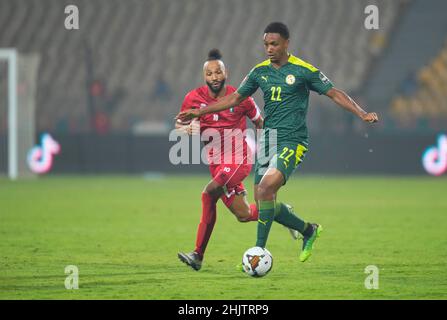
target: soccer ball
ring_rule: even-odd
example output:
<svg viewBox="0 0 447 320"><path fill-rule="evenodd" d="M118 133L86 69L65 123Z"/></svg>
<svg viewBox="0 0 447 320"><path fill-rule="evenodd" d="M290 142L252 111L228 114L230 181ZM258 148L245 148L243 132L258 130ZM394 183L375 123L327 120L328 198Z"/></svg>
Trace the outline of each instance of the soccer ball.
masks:
<svg viewBox="0 0 447 320"><path fill-rule="evenodd" d="M255 277L262 277L266 275L272 268L273 262L273 258L270 252L266 249L259 247L252 247L245 252L242 259L242 265L245 272L249 275Z"/></svg>

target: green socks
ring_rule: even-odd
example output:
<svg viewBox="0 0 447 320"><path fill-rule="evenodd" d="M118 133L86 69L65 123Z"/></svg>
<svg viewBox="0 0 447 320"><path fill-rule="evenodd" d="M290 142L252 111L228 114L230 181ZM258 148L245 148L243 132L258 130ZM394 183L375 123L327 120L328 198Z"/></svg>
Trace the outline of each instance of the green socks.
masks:
<svg viewBox="0 0 447 320"><path fill-rule="evenodd" d="M265 248L271 226L274 220L275 216L275 201L265 201L259 200L259 214L257 230L257 239L256 246L260 247Z"/></svg>
<svg viewBox="0 0 447 320"><path fill-rule="evenodd" d="M274 220L279 223L287 227L299 231L302 235L308 224L299 218L293 211L292 206L282 203L278 203L276 207Z"/></svg>
<svg viewBox="0 0 447 320"><path fill-rule="evenodd" d="M282 203L278 203L277 205L275 201L263 201L259 200L259 214L257 230L257 239L256 246L260 247L265 248L272 223L275 221L287 227L288 228L296 230L302 234L304 233L309 224L305 222L296 215L293 211L292 206Z"/></svg>

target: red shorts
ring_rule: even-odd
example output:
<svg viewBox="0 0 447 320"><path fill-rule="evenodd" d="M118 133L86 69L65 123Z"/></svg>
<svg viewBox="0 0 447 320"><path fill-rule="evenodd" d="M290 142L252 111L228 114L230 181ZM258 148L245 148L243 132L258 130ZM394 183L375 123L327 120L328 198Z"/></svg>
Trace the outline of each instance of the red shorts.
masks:
<svg viewBox="0 0 447 320"><path fill-rule="evenodd" d="M234 200L235 195L245 194L246 192L245 188L242 182L246 177L250 174L252 166L251 164L220 164L218 165L210 165L209 168L212 177L214 181L224 188L224 193L221 197L222 200L227 207L230 207Z"/></svg>

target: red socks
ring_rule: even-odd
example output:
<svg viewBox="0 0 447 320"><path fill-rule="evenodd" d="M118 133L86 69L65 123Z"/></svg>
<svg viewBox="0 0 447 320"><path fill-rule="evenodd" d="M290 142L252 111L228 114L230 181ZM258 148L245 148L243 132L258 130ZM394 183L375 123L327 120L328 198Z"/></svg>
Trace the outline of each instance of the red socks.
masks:
<svg viewBox="0 0 447 320"><path fill-rule="evenodd" d="M201 220L198 227L196 242L196 246L195 250L199 255L202 259L207 245L215 224L216 220L216 207L217 199L214 199L210 194L206 193L202 193L202 213Z"/></svg>
<svg viewBox="0 0 447 320"><path fill-rule="evenodd" d="M202 213L201 220L198 227L195 252L197 252L202 259L213 230L216 220L216 204L218 199L214 199L210 194L206 193L202 193ZM250 204L250 217L245 221L257 221L259 214L256 204Z"/></svg>
<svg viewBox="0 0 447 320"><path fill-rule="evenodd" d="M250 218L246 221L257 221L259 216L259 212L257 207L256 204L252 203L254 204L250 204Z"/></svg>

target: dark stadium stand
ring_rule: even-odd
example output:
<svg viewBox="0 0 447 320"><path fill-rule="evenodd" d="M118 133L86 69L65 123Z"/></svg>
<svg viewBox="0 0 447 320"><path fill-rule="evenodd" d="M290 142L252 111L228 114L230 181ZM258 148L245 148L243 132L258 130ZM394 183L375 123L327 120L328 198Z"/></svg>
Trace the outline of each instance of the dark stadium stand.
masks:
<svg viewBox="0 0 447 320"><path fill-rule="evenodd" d="M447 38L446 43L439 53L427 64L422 67L417 74L416 79L409 79L409 81L413 80L415 88L408 93L400 93L394 97L391 103L391 112L394 117L396 123L403 128L416 128L424 130L428 129L443 130L447 122Z"/></svg>
<svg viewBox="0 0 447 320"><path fill-rule="evenodd" d="M230 71L230 82L236 87L251 67L263 60L262 31L266 24L274 20L284 21L291 30L292 52L320 68L333 81L349 92L360 90L375 57L381 54L398 15L402 1L341 0L329 7L326 0L279 0L274 2L265 0L231 0L227 1L209 0L180 1L140 0L74 0L69 2L78 6L80 14L80 29L69 31L64 28L64 3L53 0L28 1L24 0L0 0L0 47L17 47L21 53L39 52L41 56L37 100L37 129L42 130L54 130L66 132L84 132L88 127L88 120L92 108L100 110L109 129L115 131L129 131L145 122L170 123L185 93L202 82L201 68L207 52L212 47L220 47ZM380 31L371 31L364 28L364 7L370 4L378 4L380 8ZM94 90L88 82L100 81L104 89L91 101L88 92ZM229 17L223 7L234 8L233 15ZM5 89L3 72L0 81L0 91ZM321 104L325 101L316 97L315 104ZM287 10L276 10L279 6Z"/></svg>

